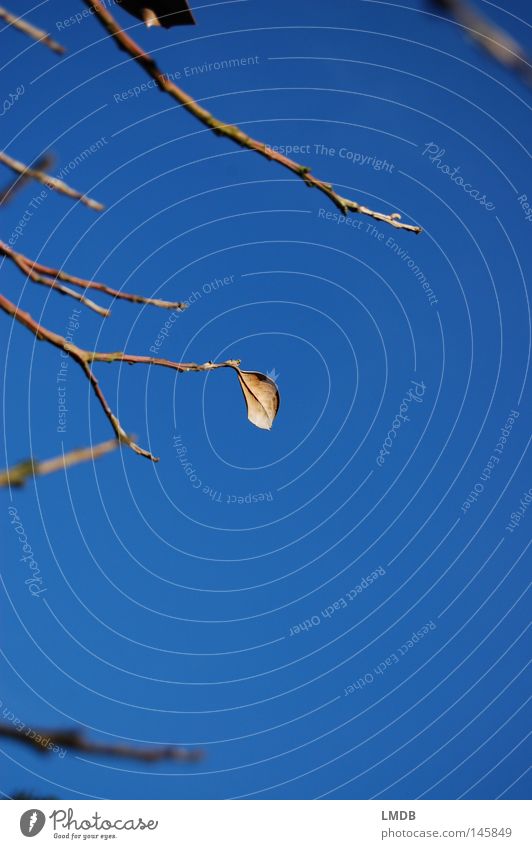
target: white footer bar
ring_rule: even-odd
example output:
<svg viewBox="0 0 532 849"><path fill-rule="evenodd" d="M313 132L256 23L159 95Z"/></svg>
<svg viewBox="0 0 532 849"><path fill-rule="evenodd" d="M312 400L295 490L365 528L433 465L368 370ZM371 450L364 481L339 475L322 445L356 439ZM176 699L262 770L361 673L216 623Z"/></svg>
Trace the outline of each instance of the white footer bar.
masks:
<svg viewBox="0 0 532 849"><path fill-rule="evenodd" d="M408 849L423 849L427 847L504 847L508 849L530 849L532 845L532 805L524 801L240 801L93 801L35 800L33 805L28 801L5 801L0 808L0 831L4 847L82 845L128 847L185 847L189 849L303 849L372 849L376 847L404 847ZM27 844L30 837L36 837L36 844Z"/></svg>

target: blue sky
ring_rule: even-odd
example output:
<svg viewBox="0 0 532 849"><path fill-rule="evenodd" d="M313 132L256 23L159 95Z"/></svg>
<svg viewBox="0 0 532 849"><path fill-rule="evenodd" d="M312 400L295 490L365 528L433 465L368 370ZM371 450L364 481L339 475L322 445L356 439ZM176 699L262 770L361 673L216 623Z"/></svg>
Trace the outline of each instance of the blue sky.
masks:
<svg viewBox="0 0 532 849"><path fill-rule="evenodd" d="M2 238L41 262L133 292L192 303L162 339L161 356L185 362L240 358L244 368L276 373L282 406L271 433L251 427L234 373L178 375L162 369L101 364L96 374L125 428L161 459L155 466L127 449L3 494L1 709L32 728L83 725L95 740L202 747L206 758L196 767L67 755L43 757L13 742L0 746L0 789L71 798L525 798L531 790L527 778L527 566L530 562L530 313L526 282L530 266L530 90L421 2L219 3L196 8L197 28L147 31L122 12L116 13L167 72L216 115L269 144L303 149L292 156L349 198L424 226L419 237L358 215L341 222L325 197L279 167L214 136L152 87L135 90L149 79L114 47L92 17L66 22L85 6L63 1L36 6L31 17L69 48L64 59L2 28L4 93L25 89L4 115L4 149L25 162L53 149L55 173L107 205L101 214L30 184L2 211ZM32 455L40 459L111 437L110 427L74 362L67 369L65 418L59 422L58 390L59 352L3 318L1 339L4 370L2 466ZM149 354L170 314L154 308L116 302L105 320L52 292L27 284L15 268L3 264L4 292L49 327L84 347ZM488 3L476 4L531 48L525 0L511 0L506 11ZM15 509L41 572L43 592L32 598L11 510Z"/></svg>

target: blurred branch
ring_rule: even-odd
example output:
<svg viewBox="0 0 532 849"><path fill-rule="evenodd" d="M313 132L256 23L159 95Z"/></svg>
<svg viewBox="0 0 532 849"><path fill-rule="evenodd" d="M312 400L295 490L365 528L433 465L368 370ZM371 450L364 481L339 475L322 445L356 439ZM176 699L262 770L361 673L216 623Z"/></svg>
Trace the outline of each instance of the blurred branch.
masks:
<svg viewBox="0 0 532 849"><path fill-rule="evenodd" d="M5 800L54 800L59 798L54 796L37 795L31 792L22 790L18 790L13 793L9 795L4 793L1 797Z"/></svg>
<svg viewBox="0 0 532 849"><path fill-rule="evenodd" d="M230 360L219 363L208 362L203 364L189 363L180 363L160 358L133 355L122 352L113 352L107 353L84 350L70 343L63 337L47 329L35 321L30 314L21 310L4 296L0 294L0 308L33 333L38 340L43 340L64 351L80 366L90 383L118 439L129 446L133 451L157 463L158 458L135 443L132 437L128 435L111 409L90 366L94 362L141 364L160 366L172 369L179 372L206 371L228 367L237 369L240 361L236 360Z"/></svg>
<svg viewBox="0 0 532 849"><path fill-rule="evenodd" d="M43 754L49 753L55 747L71 750L71 751L135 759L151 763L159 761L168 760L190 763L195 763L202 759L203 751L195 749L187 749L180 747L164 746L149 748L132 746L125 744L109 744L89 741L83 733L77 729L69 730L44 730L24 729L20 730L15 726L0 724L0 737L14 739L24 743Z"/></svg>
<svg viewBox="0 0 532 849"><path fill-rule="evenodd" d="M27 174L19 174L17 171L17 176L13 178L5 188L0 191L0 205L7 205L29 180L33 179ZM44 171L52 167L54 163L54 157L48 153L38 159L32 167L38 170Z"/></svg>
<svg viewBox="0 0 532 849"><path fill-rule="evenodd" d="M31 459L20 463L10 468L0 472L0 487L21 487L31 478L49 474L62 469L98 458L115 450L119 444L118 439L112 439L89 447L74 450L44 461L39 461Z"/></svg>
<svg viewBox="0 0 532 849"><path fill-rule="evenodd" d="M30 167L21 162L16 160L9 156L4 152L0 150L0 162L15 172L21 175L26 179L32 179L37 181L51 189L79 201L93 210L100 211L104 209L104 205L94 200L72 188L62 181L38 169Z"/></svg>
<svg viewBox="0 0 532 849"><path fill-rule="evenodd" d="M0 18L32 39L43 44L57 54L64 54L65 48L53 39L44 31L25 20L12 14L5 8L0 6Z"/></svg>
<svg viewBox="0 0 532 849"><path fill-rule="evenodd" d="M464 28L469 36L483 49L502 65L521 74L529 85L532 85L532 69L529 57L519 43L503 29L490 22L488 18L476 10L463 0L429 0L432 4L455 19L458 24Z"/></svg>
<svg viewBox="0 0 532 849"><path fill-rule="evenodd" d="M59 284L58 280L69 283L74 286L88 290L98 291L115 298L171 310L184 310L187 305L183 302L174 302L146 297L117 290L100 283L73 276L61 270L51 268L34 261L15 251L6 244L0 240L0 254L8 258L32 281L74 298L104 317L109 315L110 311L98 305L83 295Z"/></svg>
<svg viewBox="0 0 532 849"><path fill-rule="evenodd" d="M421 232L421 227L403 223L400 219L399 213L385 214L374 211L356 202L340 196L331 185L314 177L308 168L271 149L265 144L252 138L236 126L227 124L217 119L197 102L186 92L170 80L160 69L151 55L147 53L128 35L124 32L111 14L105 9L101 0L84 0L85 4L92 9L104 27L120 48L142 67L145 72L155 81L160 90L168 94L204 125L218 135L229 139L242 147L255 152L269 160L274 161L286 168L303 180L308 187L316 188L327 196L345 216L350 212L364 214L395 227L417 233Z"/></svg>

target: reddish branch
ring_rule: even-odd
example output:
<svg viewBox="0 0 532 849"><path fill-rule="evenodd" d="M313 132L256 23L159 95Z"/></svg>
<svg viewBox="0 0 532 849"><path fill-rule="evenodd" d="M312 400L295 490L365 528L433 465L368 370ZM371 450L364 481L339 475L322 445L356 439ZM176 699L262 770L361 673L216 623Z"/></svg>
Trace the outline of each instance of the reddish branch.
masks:
<svg viewBox="0 0 532 849"><path fill-rule="evenodd" d="M0 241L0 254L9 258L22 272L26 276L34 282L55 290L64 295L67 295L79 301L92 310L105 317L109 315L109 311L77 292L56 282L56 276L44 276L37 271L38 265L21 254L14 251L4 243Z"/></svg>
<svg viewBox="0 0 532 849"><path fill-rule="evenodd" d="M101 292L114 298L171 310L184 310L187 305L183 302L174 302L146 297L117 290L101 283L73 276L61 270L51 268L34 261L15 251L6 244L0 240L0 254L8 258L31 280L80 301L86 306L103 316L108 316L110 312L79 293L56 282L59 280L80 288Z"/></svg>
<svg viewBox="0 0 532 849"><path fill-rule="evenodd" d="M129 446L135 452L155 462L159 459L135 443L132 437L128 435L111 409L91 368L93 362L122 362L130 364L141 364L161 366L180 372L199 371L208 371L220 368L238 368L239 360L230 360L219 363L208 362L203 364L189 363L180 363L160 358L134 355L121 352L113 352L107 353L85 350L69 342L63 337L47 329L35 321L30 314L21 310L4 296L0 294L0 308L33 333L38 340L43 340L66 352L80 366L90 383L118 439Z"/></svg>
<svg viewBox="0 0 532 849"><path fill-rule="evenodd" d="M20 729L15 726L0 724L0 737L14 739L27 744L41 753L45 754L60 748L78 752L136 759L145 762L154 762L168 760L190 763L195 763L202 759L204 753L200 750L186 749L181 747L165 746L149 748L132 746L125 744L108 744L89 741L82 732L76 729L70 730L50 730Z"/></svg>
<svg viewBox="0 0 532 849"><path fill-rule="evenodd" d="M236 126L227 124L219 120L201 106L186 92L169 79L160 69L151 55L147 53L128 35L124 32L111 14L104 7L101 0L83 0L92 9L102 24L121 49L128 53L156 83L160 90L167 93L205 126L216 134L230 139L241 147L254 151L269 160L274 161L291 171L303 180L307 186L315 188L324 193L344 215L353 212L363 214L396 227L416 233L421 232L422 227L403 223L400 219L399 213L385 214L374 211L354 201L343 197L336 192L331 184L320 180L313 176L308 168L271 149L265 144L252 138Z"/></svg>
<svg viewBox="0 0 532 849"><path fill-rule="evenodd" d="M118 439L111 439L93 446L74 450L44 461L39 461L32 459L22 462L10 468L0 472L0 487L19 487L24 485L29 478L46 475L74 465L96 459L115 450L119 444Z"/></svg>
<svg viewBox="0 0 532 849"><path fill-rule="evenodd" d="M0 151L0 161L13 171L21 175L25 179L32 179L37 181L51 189L71 198L79 201L93 210L100 211L104 209L104 205L94 200L72 188L63 181L50 175L43 171L29 166L9 156L4 152Z"/></svg>
<svg viewBox="0 0 532 849"><path fill-rule="evenodd" d="M9 24L34 40L45 45L57 54L64 54L65 48L53 39L43 30L31 24L20 17L15 16L6 9L0 6L0 19L4 20Z"/></svg>

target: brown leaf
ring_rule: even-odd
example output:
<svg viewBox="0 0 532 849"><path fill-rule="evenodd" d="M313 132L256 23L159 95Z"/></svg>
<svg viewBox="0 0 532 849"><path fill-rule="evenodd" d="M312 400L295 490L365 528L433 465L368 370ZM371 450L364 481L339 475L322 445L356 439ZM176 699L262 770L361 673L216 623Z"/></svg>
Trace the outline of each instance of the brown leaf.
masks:
<svg viewBox="0 0 532 849"><path fill-rule="evenodd" d="M245 399L249 421L259 428L270 430L277 414L280 402L279 392L275 383L271 378L259 372L249 371L243 371L235 367L241 388Z"/></svg>

